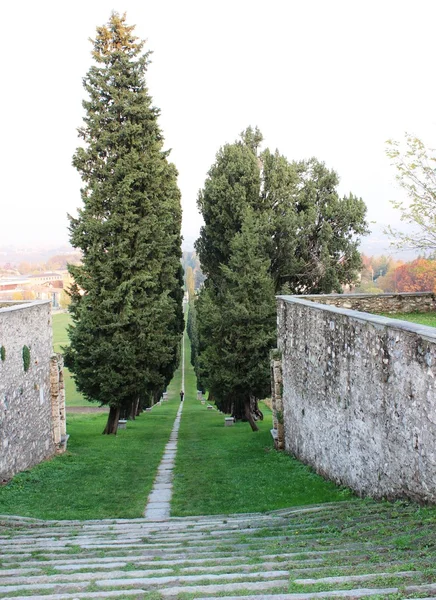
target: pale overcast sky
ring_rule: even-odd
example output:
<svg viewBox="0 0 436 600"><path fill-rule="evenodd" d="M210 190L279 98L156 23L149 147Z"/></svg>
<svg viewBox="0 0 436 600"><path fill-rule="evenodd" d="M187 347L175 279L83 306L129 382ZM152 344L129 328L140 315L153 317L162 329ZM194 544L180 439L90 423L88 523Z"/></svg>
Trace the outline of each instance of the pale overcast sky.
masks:
<svg viewBox="0 0 436 600"><path fill-rule="evenodd" d="M401 139L405 131L418 135L430 146L436 147L436 103L434 26L436 22L435 0L345 0L232 0L173 0L162 1L73 0L5 2L2 8L3 65L0 104L2 119L0 244L62 244L68 241L66 212L74 213L80 202L80 178L71 165L71 158L78 143L76 129L82 122L83 77L92 63L90 37L94 37L96 27L106 22L112 10L127 12L127 20L154 53L148 76L148 88L161 112L160 125L177 168L182 193L184 246L191 246L202 223L196 209L196 196L220 146L235 139L250 124L262 129L267 147L277 148L291 160L315 156L340 173L342 193L352 192L366 200L374 232L362 249L379 254L388 244L380 241L383 225L399 221L388 201L400 194L385 152L385 139Z"/></svg>

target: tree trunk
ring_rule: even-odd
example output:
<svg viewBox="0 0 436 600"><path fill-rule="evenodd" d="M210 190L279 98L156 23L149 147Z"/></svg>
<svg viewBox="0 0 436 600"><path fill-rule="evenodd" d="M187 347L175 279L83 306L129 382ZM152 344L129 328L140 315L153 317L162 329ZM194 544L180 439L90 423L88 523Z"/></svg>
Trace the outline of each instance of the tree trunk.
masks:
<svg viewBox="0 0 436 600"><path fill-rule="evenodd" d="M118 423L120 416L120 408L116 407L110 406L110 410L107 421L106 426L102 434L117 434Z"/></svg>
<svg viewBox="0 0 436 600"><path fill-rule="evenodd" d="M128 417L126 417L130 420L135 420L137 414L137 410L139 399L136 399L131 402L129 409Z"/></svg>
<svg viewBox="0 0 436 600"><path fill-rule="evenodd" d="M253 415L255 420L263 420L264 416L261 410L259 409L258 402L257 398L251 395L250 396L250 408L251 412Z"/></svg>
<svg viewBox="0 0 436 600"><path fill-rule="evenodd" d="M249 396L245 398L244 399L245 416L251 427L252 431L258 431L259 429L255 421L251 408L252 400L252 396Z"/></svg>

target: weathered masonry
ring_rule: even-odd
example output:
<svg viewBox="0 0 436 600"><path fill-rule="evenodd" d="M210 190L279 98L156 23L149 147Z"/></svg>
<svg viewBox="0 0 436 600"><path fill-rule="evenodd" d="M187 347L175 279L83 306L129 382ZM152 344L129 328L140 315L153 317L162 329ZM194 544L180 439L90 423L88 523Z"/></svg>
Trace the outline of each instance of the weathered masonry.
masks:
<svg viewBox="0 0 436 600"><path fill-rule="evenodd" d="M380 498L406 498L430 502L436 502L436 329L354 310L364 306L367 311L382 312L402 312L435 310L436 303L434 294L385 294L379 295L282 296L278 298L278 328L279 350L282 355L284 445L286 450L312 466L316 471L338 483L349 486L359 494Z"/></svg>
<svg viewBox="0 0 436 600"><path fill-rule="evenodd" d="M65 403L62 356L53 353L52 341L51 306L49 301L29 302L0 302L0 481L8 480L16 473L36 464L58 452L62 452L66 445L65 412Z"/></svg>

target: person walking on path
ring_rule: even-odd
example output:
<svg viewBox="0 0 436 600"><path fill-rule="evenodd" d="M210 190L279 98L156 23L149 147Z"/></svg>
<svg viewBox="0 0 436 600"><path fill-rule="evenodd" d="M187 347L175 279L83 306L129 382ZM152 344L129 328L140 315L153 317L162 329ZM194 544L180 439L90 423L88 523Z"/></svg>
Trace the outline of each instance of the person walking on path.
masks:
<svg viewBox="0 0 436 600"><path fill-rule="evenodd" d="M182 389L180 392L180 401L182 402L184 399L184 392Z"/></svg>

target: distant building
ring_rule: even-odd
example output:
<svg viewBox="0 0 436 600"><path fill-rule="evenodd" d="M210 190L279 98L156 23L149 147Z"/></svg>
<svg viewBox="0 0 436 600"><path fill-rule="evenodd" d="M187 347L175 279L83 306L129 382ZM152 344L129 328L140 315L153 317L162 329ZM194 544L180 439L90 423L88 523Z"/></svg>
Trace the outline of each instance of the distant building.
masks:
<svg viewBox="0 0 436 600"><path fill-rule="evenodd" d="M30 275L28 276L28 280L34 285L44 285L49 283L53 285L53 287L63 287L63 275L60 273L52 272L40 273L42 274ZM54 283L62 284L59 286Z"/></svg>
<svg viewBox="0 0 436 600"><path fill-rule="evenodd" d="M0 278L0 300L30 300L34 299L41 300L50 300L53 308L59 307L61 294L64 287L64 274L55 272L48 272L39 274L26 276L17 276L4 278Z"/></svg>

